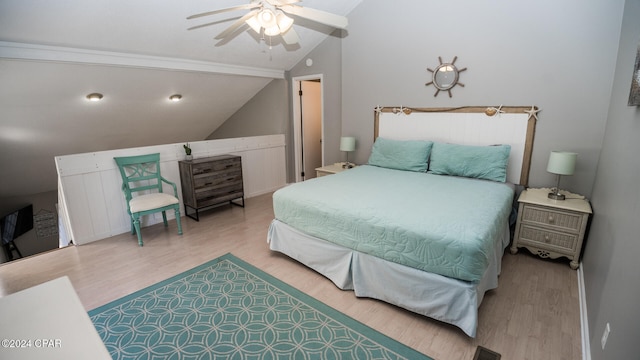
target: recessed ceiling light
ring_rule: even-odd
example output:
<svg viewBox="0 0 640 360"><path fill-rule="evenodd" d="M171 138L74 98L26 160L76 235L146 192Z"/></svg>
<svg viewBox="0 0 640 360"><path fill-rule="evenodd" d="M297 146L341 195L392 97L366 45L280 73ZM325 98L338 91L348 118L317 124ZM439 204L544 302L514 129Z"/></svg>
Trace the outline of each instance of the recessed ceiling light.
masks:
<svg viewBox="0 0 640 360"><path fill-rule="evenodd" d="M181 100L182 96L183 95L177 94L175 94L171 96L168 98L172 101L177 102Z"/></svg>
<svg viewBox="0 0 640 360"><path fill-rule="evenodd" d="M87 99L91 101L100 101L103 97L103 95L99 93L91 93L86 96Z"/></svg>

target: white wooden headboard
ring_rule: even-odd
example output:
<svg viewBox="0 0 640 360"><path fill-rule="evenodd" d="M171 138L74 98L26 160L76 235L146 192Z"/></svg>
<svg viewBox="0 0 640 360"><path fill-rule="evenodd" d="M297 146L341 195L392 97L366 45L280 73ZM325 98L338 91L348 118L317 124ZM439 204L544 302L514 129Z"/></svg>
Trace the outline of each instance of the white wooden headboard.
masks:
<svg viewBox="0 0 640 360"><path fill-rule="evenodd" d="M531 159L537 108L533 107L524 107L502 106L500 108L490 107L428 108L387 107L375 109L374 141L378 136L386 138L400 140L427 140L468 145L484 145L507 144L511 145L511 151L507 171L507 181L516 184L527 186Z"/></svg>

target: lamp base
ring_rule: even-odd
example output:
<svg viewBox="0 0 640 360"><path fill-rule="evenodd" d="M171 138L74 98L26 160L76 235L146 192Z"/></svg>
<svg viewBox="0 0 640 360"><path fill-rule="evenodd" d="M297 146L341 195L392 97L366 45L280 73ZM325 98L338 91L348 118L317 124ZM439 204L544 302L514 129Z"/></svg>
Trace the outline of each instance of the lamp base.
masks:
<svg viewBox="0 0 640 360"><path fill-rule="evenodd" d="M548 198L554 200L565 200L565 195L561 194L560 191L559 187L561 176L559 173L557 176L557 182L556 187L552 189L550 193L548 194Z"/></svg>
<svg viewBox="0 0 640 360"><path fill-rule="evenodd" d="M353 168L355 164L348 162L346 162L342 164L342 168L347 169Z"/></svg>
<svg viewBox="0 0 640 360"><path fill-rule="evenodd" d="M548 199L559 200L565 200L565 195L558 193L560 192L554 193L556 192L552 192L548 193Z"/></svg>

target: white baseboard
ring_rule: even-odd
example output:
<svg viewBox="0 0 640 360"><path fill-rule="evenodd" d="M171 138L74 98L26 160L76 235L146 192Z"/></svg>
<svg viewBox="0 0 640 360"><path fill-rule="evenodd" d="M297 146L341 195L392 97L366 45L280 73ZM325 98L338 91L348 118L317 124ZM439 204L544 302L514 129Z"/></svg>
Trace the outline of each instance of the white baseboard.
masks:
<svg viewBox="0 0 640 360"><path fill-rule="evenodd" d="M586 296L584 282L583 264L581 262L577 272L579 297L580 310L581 326L582 350L582 360L591 360L588 320L586 302Z"/></svg>

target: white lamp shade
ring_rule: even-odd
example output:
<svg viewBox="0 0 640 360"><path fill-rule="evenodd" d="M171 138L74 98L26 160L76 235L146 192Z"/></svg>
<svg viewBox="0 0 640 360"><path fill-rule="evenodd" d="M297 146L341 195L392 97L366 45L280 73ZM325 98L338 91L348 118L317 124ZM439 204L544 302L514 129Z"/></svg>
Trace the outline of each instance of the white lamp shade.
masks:
<svg viewBox="0 0 640 360"><path fill-rule="evenodd" d="M276 17L276 19L280 33L284 33L288 31L291 27L295 21L291 18L290 18L283 13L279 12Z"/></svg>
<svg viewBox="0 0 640 360"><path fill-rule="evenodd" d="M280 30L278 26L271 26L273 27L265 28L264 33L265 35L270 36L275 36L280 34Z"/></svg>
<svg viewBox="0 0 640 360"><path fill-rule="evenodd" d="M340 151L345 151L349 152L355 150L356 141L355 137L341 137L340 146Z"/></svg>
<svg viewBox="0 0 640 360"><path fill-rule="evenodd" d="M258 19L258 15L256 13L256 15L251 17L245 21L256 33L260 34L261 30L261 25Z"/></svg>
<svg viewBox="0 0 640 360"><path fill-rule="evenodd" d="M269 9L264 9L245 21L255 32L260 34L262 29L264 28L264 34L268 36L275 36L287 32L293 24L294 20L280 11L276 13Z"/></svg>
<svg viewBox="0 0 640 360"><path fill-rule="evenodd" d="M561 151L552 151L549 158L547 169L547 171L554 174L563 175L573 175L575 170L576 159L578 154L577 153Z"/></svg>
<svg viewBox="0 0 640 360"><path fill-rule="evenodd" d="M264 9L257 14L258 20L261 26L265 28L270 28L276 26L277 26L276 16L274 12L272 10L268 9Z"/></svg>

